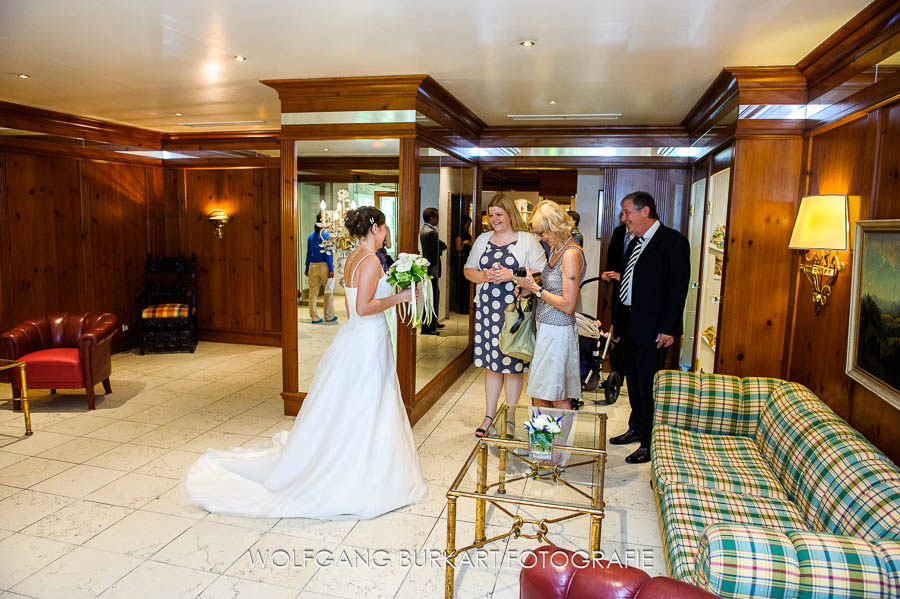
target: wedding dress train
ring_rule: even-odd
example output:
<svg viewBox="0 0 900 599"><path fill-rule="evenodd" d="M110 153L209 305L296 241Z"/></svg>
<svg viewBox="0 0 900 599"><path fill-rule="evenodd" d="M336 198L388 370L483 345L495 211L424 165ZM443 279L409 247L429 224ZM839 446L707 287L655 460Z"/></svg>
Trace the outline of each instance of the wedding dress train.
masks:
<svg viewBox="0 0 900 599"><path fill-rule="evenodd" d="M270 445L260 448L239 447L224 451L211 449L190 468L184 479L187 503L199 505L212 512L261 517L304 517L326 519L367 519L422 500L426 491L412 434L401 396L387 324L383 313L360 317L356 312L356 288L347 287L349 318L321 359L292 430L275 434ZM388 297L393 291L383 276L376 289L376 297Z"/></svg>

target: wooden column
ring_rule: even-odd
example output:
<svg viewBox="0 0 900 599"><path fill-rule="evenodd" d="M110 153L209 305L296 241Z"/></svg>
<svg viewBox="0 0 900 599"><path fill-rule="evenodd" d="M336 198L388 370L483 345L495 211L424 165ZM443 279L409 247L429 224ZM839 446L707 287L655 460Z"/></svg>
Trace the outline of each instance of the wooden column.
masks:
<svg viewBox="0 0 900 599"><path fill-rule="evenodd" d="M296 415L303 397L298 391L297 304L296 295L298 270L297 257L297 155L296 142L292 140L282 140L280 145L281 205L281 284L282 336L282 362L284 411L286 415Z"/></svg>
<svg viewBox="0 0 900 599"><path fill-rule="evenodd" d="M401 138L400 142L399 163L399 225L398 238L399 252L410 253L418 253L418 229L420 204L419 189L419 142L413 138ZM397 366L402 398L408 411L414 406L416 391L416 333L409 326L399 325L397 329Z"/></svg>

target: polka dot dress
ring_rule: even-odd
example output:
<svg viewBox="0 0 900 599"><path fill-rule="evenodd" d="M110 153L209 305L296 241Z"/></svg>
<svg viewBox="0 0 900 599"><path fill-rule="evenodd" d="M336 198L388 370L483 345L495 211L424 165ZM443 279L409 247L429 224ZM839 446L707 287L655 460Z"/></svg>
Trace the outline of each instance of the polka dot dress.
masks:
<svg viewBox="0 0 900 599"><path fill-rule="evenodd" d="M474 363L475 367L486 368L496 373L507 374L524 373L527 369L526 362L504 355L499 349L499 335L503 325L505 308L514 300L514 282L497 284L487 283L483 284L476 299L477 307L475 324ZM499 246L489 242L478 264L482 271L492 268L496 262L503 267L511 269L518 267L518 262L510 250L515 243Z"/></svg>

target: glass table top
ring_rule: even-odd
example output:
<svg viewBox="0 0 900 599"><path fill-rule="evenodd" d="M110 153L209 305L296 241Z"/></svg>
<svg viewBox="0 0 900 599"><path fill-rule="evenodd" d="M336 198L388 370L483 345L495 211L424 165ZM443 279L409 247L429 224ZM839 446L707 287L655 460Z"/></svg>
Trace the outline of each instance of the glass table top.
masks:
<svg viewBox="0 0 900 599"><path fill-rule="evenodd" d="M564 436L556 438L555 445L596 451L606 449L606 434L607 414L585 407L580 410L568 410L540 407L522 404L513 406L505 404L499 408L496 418L484 439L489 443L500 441L517 441L528 444L529 434L524 423L542 414L559 421Z"/></svg>
<svg viewBox="0 0 900 599"><path fill-rule="evenodd" d="M527 405L513 406L503 405L498 412L494 425L485 437L479 440L448 491L448 496L481 497L501 503L512 503L538 507L582 510L603 513L602 501L606 459L606 414L583 408L577 411L535 407ZM564 436L555 438L551 459L530 458L528 447L529 434L523 423L541 413L558 420ZM485 452L485 486L483 492L478 491L479 454Z"/></svg>

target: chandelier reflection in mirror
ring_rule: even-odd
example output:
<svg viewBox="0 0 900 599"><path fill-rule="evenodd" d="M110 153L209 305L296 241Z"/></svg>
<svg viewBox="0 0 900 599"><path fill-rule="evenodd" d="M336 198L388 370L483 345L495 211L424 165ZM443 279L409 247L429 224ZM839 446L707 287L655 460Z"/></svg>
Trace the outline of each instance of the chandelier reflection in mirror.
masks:
<svg viewBox="0 0 900 599"><path fill-rule="evenodd" d="M340 189L337 193L337 204L334 210L326 210L324 199L320 204L321 219L323 226L323 232L328 233L327 239L324 234L320 245L321 249L333 255L334 268L341 283L343 285L344 264L348 255L356 246L358 241L346 228L343 220L348 210L356 210L356 201L350 201L350 192L346 189Z"/></svg>

